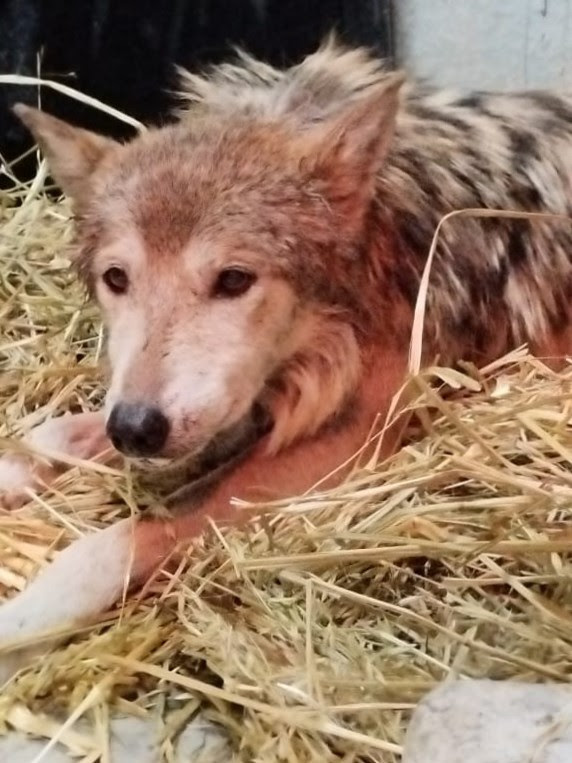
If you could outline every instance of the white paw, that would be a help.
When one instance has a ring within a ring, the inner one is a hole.
[[[11,510],[20,506],[28,501],[30,497],[27,490],[36,486],[36,478],[34,470],[30,460],[23,456],[8,455],[0,458],[0,507]]]
[[[0,458],[0,508],[13,509],[30,500],[30,489],[40,490],[48,484],[61,472],[66,461],[66,456],[87,460],[105,455],[112,449],[105,432],[105,419],[101,412],[61,416],[53,419],[48,419],[31,430],[25,439],[35,455],[19,454],[8,454]]]

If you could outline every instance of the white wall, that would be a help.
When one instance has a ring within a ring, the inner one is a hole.
[[[395,0],[397,20],[397,47],[399,63],[415,75],[429,78],[438,85],[482,89],[510,89],[551,87],[572,90],[572,0]]]

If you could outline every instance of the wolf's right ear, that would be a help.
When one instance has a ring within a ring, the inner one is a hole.
[[[91,176],[103,158],[119,144],[113,140],[74,126],[34,108],[18,103],[13,107],[13,111],[31,132],[47,161],[53,178],[63,191],[68,196],[77,204],[81,204],[89,193],[91,185]]]

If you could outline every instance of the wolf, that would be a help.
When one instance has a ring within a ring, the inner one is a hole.
[[[111,373],[104,410],[50,419],[31,432],[27,443],[35,453],[49,450],[51,461],[7,453],[0,463],[0,487],[6,509],[20,504],[28,489],[49,485],[67,457],[94,459],[116,452],[146,459],[190,455],[202,462],[204,475],[181,491],[169,515],[126,519],[70,544],[23,592],[0,607],[0,644],[13,646],[1,662],[5,678],[24,665],[38,647],[28,646],[41,633],[92,619],[119,600],[125,587],[139,585],[181,545],[202,534],[210,524],[239,521],[230,499],[262,500],[294,496],[319,482],[326,487],[343,480],[405,379],[415,302],[435,227],[444,215],[461,208],[502,209],[570,216],[572,201],[572,97],[545,91],[503,94],[443,92],[390,71],[364,49],[347,49],[330,40],[298,65],[278,70],[246,55],[201,74],[182,73],[183,102],[172,124],[153,128],[122,144],[24,105],[14,109],[36,139],[59,186],[72,201],[76,220],[75,264],[91,295],[100,305],[107,330]],[[571,350],[572,228],[565,220],[454,219],[444,225],[431,269],[425,325],[424,361],[486,363],[526,341],[538,356],[562,358]],[[380,459],[396,449],[400,429],[385,430]]]

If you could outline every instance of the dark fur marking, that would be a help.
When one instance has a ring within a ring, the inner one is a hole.
[[[560,138],[569,139],[572,134],[572,126],[570,122],[566,122],[552,116],[548,116],[544,119],[539,121],[538,125],[540,130],[544,135],[553,137],[556,136]]]
[[[429,122],[444,123],[448,124],[468,135],[472,134],[473,130],[472,126],[463,120],[446,111],[440,111],[424,105],[416,104],[411,107],[411,113],[421,119],[428,120]]]
[[[506,287],[508,281],[509,269],[508,263],[506,259],[503,259],[500,264],[498,272],[498,285],[499,289],[503,294]]]
[[[474,335],[474,349],[477,356],[484,355],[487,351],[488,346],[491,344],[491,336],[492,332],[486,328],[483,329],[483,325],[480,321]]]
[[[494,174],[490,168],[482,164],[484,157],[479,151],[472,147],[466,147],[464,150],[464,154],[471,159],[474,169],[482,176],[483,180],[490,183],[494,180]]]
[[[398,291],[410,305],[414,305],[417,298],[419,288],[420,278],[409,266],[403,263],[401,266],[397,266],[393,272],[392,276],[392,280]]]
[[[420,220],[416,215],[402,211],[396,220],[398,236],[404,244],[404,251],[408,250],[414,252],[418,257],[423,259],[427,256],[433,235],[434,226],[428,227],[422,224]]]
[[[475,265],[461,257],[456,259],[454,265],[454,270],[460,281],[463,282],[469,294],[470,303],[476,308],[486,297],[486,274],[479,271]]]
[[[457,323],[457,331],[463,336],[475,334],[479,325],[479,320],[474,314],[467,309],[460,316]]]
[[[522,228],[522,226],[517,223],[510,226],[510,230],[507,245],[507,253],[510,264],[514,267],[520,267],[527,259],[527,251],[525,233]]]
[[[570,318],[570,296],[562,292],[555,296],[555,308],[549,312],[548,317],[550,328],[555,332],[559,332],[568,326]]]
[[[568,123],[568,130],[572,132],[572,110],[564,100],[553,94],[539,91],[534,91],[529,94],[530,100],[536,105],[547,111],[556,118],[557,122],[561,125],[562,122]]]
[[[538,189],[532,185],[526,185],[516,185],[510,189],[509,194],[516,204],[525,211],[533,211],[542,206],[542,197]]]
[[[539,142],[533,133],[523,130],[517,129],[511,126],[506,126],[505,131],[509,139],[511,152],[513,156],[512,164],[516,171],[521,171],[529,165],[531,160],[536,160],[540,158]]]
[[[478,177],[476,172],[472,168],[473,174],[469,175],[453,166],[450,169],[451,174],[458,180],[471,196],[471,204],[482,207],[486,207],[487,205],[478,187],[477,182]]]
[[[407,174],[414,178],[417,185],[426,196],[431,200],[438,192],[438,188],[428,173],[426,165],[418,152],[412,149],[406,148],[394,155],[394,159],[393,164],[402,168],[407,172]]]
[[[485,98],[485,94],[481,92],[476,92],[469,95],[459,99],[455,101],[454,105],[459,107],[472,109],[481,110],[484,104]]]

